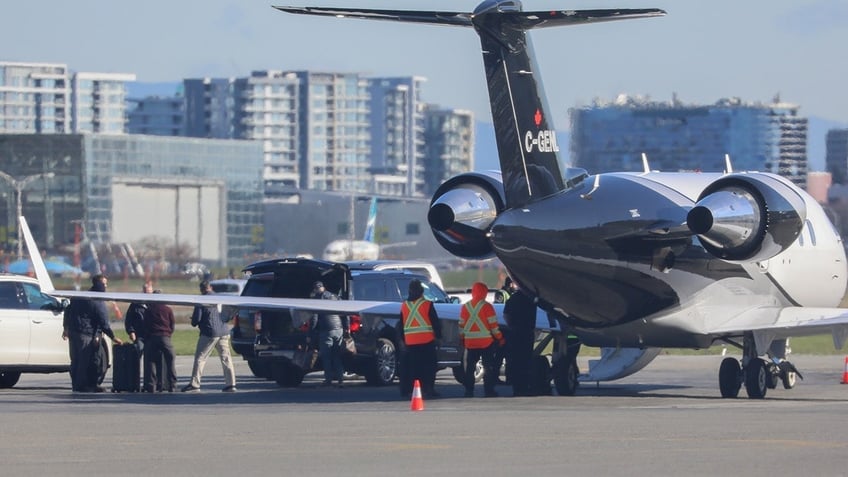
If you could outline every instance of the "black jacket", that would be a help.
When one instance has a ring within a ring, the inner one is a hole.
[[[503,314],[509,330],[517,335],[523,336],[532,335],[534,332],[536,324],[536,313],[537,305],[533,298],[521,290],[518,290],[509,297],[504,307]]]
[[[77,298],[72,300],[64,312],[63,321],[63,326],[70,331],[87,335],[95,335],[98,331],[104,333],[113,340],[115,335],[110,326],[108,318],[108,314],[105,303],[99,300]]]
[[[131,303],[127,310],[124,323],[125,330],[127,334],[136,333],[137,338],[144,339],[145,337],[145,333],[144,316],[147,310],[148,306],[146,303]]]
[[[349,317],[336,314],[319,313],[312,316],[310,323],[310,329],[320,332],[326,332],[334,330],[339,330],[348,331],[350,328]],[[329,291],[325,291],[320,295],[314,295],[310,298],[329,300],[338,300],[338,297]]]

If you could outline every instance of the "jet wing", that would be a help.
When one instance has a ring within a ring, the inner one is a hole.
[[[85,298],[110,301],[127,302],[163,303],[171,305],[182,305],[189,306],[200,305],[258,309],[294,309],[302,311],[347,314],[372,313],[400,313],[400,304],[391,302],[330,300],[255,297],[217,294],[204,295],[172,294],[159,293],[153,294],[117,292],[72,291],[64,290],[53,290],[44,292],[50,295],[58,297],[75,298]]]
[[[842,348],[848,335],[848,309],[835,308],[786,307],[784,308],[759,308],[751,310],[731,319],[712,329],[708,329],[707,333],[721,336],[734,335],[739,335],[747,331],[753,332],[757,350],[764,352],[773,339],[829,333],[833,335],[834,345],[838,350]]]

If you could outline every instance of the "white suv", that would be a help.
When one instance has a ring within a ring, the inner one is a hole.
[[[62,339],[63,323],[63,311],[68,301],[60,300],[42,293],[36,279],[18,275],[0,274],[0,388],[10,388],[17,383],[22,373],[44,373],[67,372],[70,366],[68,343]]]

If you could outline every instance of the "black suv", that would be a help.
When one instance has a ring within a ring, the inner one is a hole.
[[[423,276],[399,270],[388,271],[352,270],[347,264],[300,258],[285,258],[262,261],[250,265],[243,270],[249,277],[241,296],[292,298],[309,298],[314,281],[321,280],[328,291],[338,295],[340,299],[400,302],[405,298],[409,283],[414,279],[420,279],[425,288],[425,297],[436,303],[451,303],[450,299],[444,291]],[[238,309],[231,338],[234,350],[247,360],[250,368],[255,376],[275,380],[279,385],[289,387],[298,386],[306,373],[321,370],[320,360],[313,364],[310,359],[302,359],[304,353],[313,354],[308,344],[309,331],[306,324],[311,314],[297,312],[293,315],[287,310]],[[370,385],[385,385],[391,383],[396,375],[399,338],[400,305],[396,314],[384,315],[351,315],[351,333],[356,343],[357,353],[344,359],[345,372],[363,375]],[[459,367],[461,359],[461,350],[456,346],[442,345],[439,352],[440,367]],[[459,342],[453,327],[443,326],[443,342]]]

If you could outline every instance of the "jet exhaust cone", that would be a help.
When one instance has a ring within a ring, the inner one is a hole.
[[[428,213],[428,222],[432,228],[438,231],[444,231],[449,229],[454,223],[455,219],[455,215],[451,207],[445,204],[440,203],[432,206]]]

